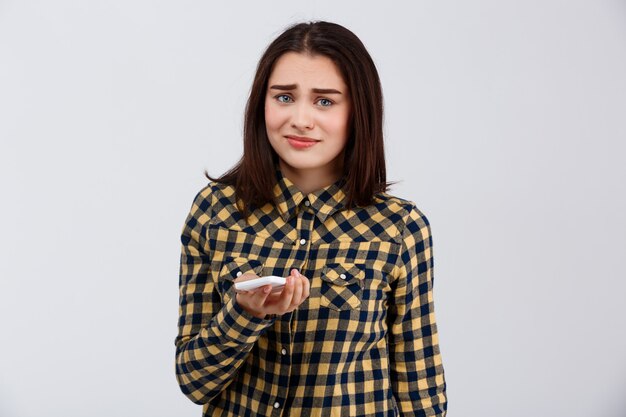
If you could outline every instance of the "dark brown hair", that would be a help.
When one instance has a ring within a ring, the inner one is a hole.
[[[374,195],[386,191],[392,183],[387,183],[383,139],[383,100],[380,80],[374,62],[365,47],[356,35],[341,25],[322,21],[296,24],[288,28],[267,47],[258,64],[245,112],[243,156],[237,164],[219,178],[213,178],[205,171],[205,176],[213,181],[235,186],[236,197],[243,202],[243,207],[238,207],[247,219],[249,206],[253,205],[259,207],[274,200],[273,189],[276,182],[275,165],[278,161],[278,155],[270,145],[266,130],[264,108],[268,81],[275,62],[286,52],[293,52],[327,56],[337,65],[349,90],[352,110],[350,131],[343,160],[347,208],[372,204]]]

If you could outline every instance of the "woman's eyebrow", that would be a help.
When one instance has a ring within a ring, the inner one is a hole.
[[[291,84],[287,85],[272,85],[269,89],[273,89],[285,91],[293,90],[297,88],[297,84]],[[312,91],[319,94],[342,94],[341,92],[335,89],[329,89],[313,88]]]

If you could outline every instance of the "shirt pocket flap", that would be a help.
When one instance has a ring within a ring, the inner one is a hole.
[[[220,280],[226,280],[233,281],[241,275],[251,272],[259,276],[262,276],[263,265],[261,261],[253,259],[227,257],[220,272]]]
[[[330,263],[325,265],[322,271],[322,280],[326,281],[339,286],[347,286],[355,284],[361,285],[365,275],[365,264],[339,263]]]
[[[262,276],[263,265],[261,261],[252,259],[227,257],[224,262],[219,275],[218,286],[223,303],[226,303],[235,296],[234,281],[239,276],[250,272],[255,274],[258,276]]]

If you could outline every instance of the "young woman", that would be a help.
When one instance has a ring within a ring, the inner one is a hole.
[[[176,374],[181,390],[192,401],[203,406],[204,416],[445,416],[447,408],[446,384],[439,347],[433,300],[433,261],[431,232],[428,220],[413,202],[387,194],[382,126],[383,110],[380,82],[374,63],[360,40],[344,27],[326,21],[293,25],[270,44],[259,62],[246,109],[243,156],[236,166],[219,178],[214,178],[197,194],[183,228],[180,273],[180,313],[176,341]],[[269,275],[287,278],[285,285],[272,291],[270,284],[255,290],[235,292],[234,283]]]

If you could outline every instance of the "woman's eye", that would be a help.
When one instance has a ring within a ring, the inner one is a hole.
[[[318,101],[318,102],[321,106],[326,107],[328,107],[332,105],[333,104],[331,100],[323,98],[319,100]]]
[[[288,103],[291,99],[291,97],[283,94],[284,95],[280,95],[276,96],[276,99],[280,102],[284,103]]]

